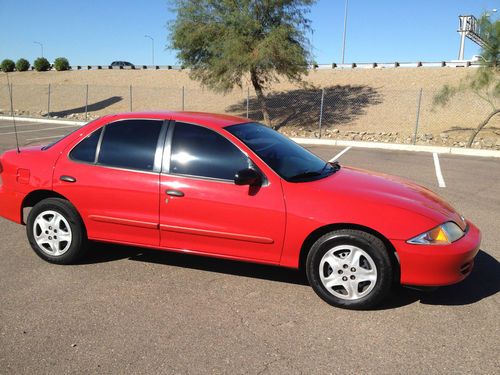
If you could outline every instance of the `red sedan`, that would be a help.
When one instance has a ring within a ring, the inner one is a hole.
[[[304,268],[311,286],[320,297],[332,305],[349,308],[368,308],[377,304],[388,294],[395,283],[417,286],[439,286],[459,282],[470,273],[480,244],[480,231],[430,190],[401,179],[326,162],[268,127],[237,117],[201,113],[166,112],[162,113],[133,113],[107,116],[90,123],[56,142],[43,147],[29,147],[5,152],[0,159],[0,215],[15,222],[26,225],[28,239],[35,252],[49,262],[61,264],[73,263],[83,256],[89,240],[109,242],[296,268]]]

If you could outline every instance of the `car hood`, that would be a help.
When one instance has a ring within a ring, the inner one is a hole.
[[[398,177],[350,167],[342,167],[339,171],[327,178],[315,181],[314,180],[315,188],[328,193],[336,192],[346,197],[360,201],[370,201],[379,205],[386,205],[393,206],[422,215],[436,222],[436,225],[448,221],[455,221],[464,231],[466,223],[453,207],[430,190],[417,184]]]

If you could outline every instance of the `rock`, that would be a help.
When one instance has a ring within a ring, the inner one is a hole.
[[[336,129],[331,130],[332,133],[337,134],[340,132],[339,129],[335,128]]]
[[[486,138],[485,140],[484,138],[483,144],[487,147],[491,148],[491,147],[495,146],[495,140],[490,138]]]
[[[445,140],[449,138],[449,135],[446,133],[440,133],[439,136],[440,138]]]

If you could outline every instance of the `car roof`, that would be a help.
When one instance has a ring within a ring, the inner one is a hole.
[[[174,120],[180,122],[192,123],[215,128],[220,128],[236,124],[246,123],[252,121],[246,118],[222,114],[218,114],[202,112],[170,111],[160,111],[158,112],[137,112],[123,113],[105,116],[107,118],[114,121],[122,119],[151,119]]]

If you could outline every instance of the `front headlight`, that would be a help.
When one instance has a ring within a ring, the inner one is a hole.
[[[436,245],[442,245],[449,244],[461,238],[465,234],[458,225],[453,222],[447,222],[440,225],[407,241],[409,243],[413,244]]]

